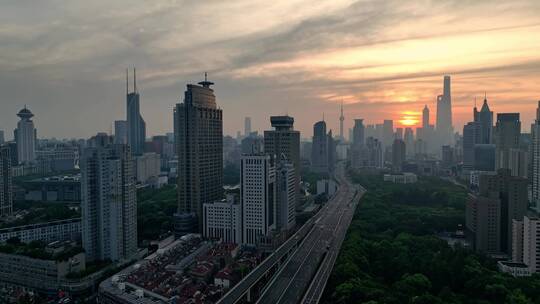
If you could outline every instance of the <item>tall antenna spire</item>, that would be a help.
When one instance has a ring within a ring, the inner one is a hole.
[[[474,106],[476,109],[477,103],[477,99],[475,95],[474,102]]]
[[[207,72],[205,72],[205,82],[207,82]]]
[[[126,68],[126,95],[129,94],[129,70],[130,69]]]
[[[135,94],[137,92],[136,83],[136,68],[134,68],[134,90]]]
[[[485,96],[484,101],[487,101],[487,93],[485,90]]]

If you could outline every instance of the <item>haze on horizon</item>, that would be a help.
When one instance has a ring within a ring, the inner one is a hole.
[[[48,0],[44,1],[3,1],[0,6],[0,128],[10,138],[17,121],[16,113],[26,104],[34,114],[39,137],[88,137],[98,132],[110,132],[112,121],[125,118],[125,67],[136,67],[141,98],[141,110],[150,136],[172,131],[172,111],[174,104],[182,100],[186,84],[198,82],[206,71],[215,85],[218,105],[224,110],[224,132],[232,135],[243,128],[243,116],[251,116],[254,130],[270,129],[269,116],[288,113],[296,119],[295,127],[302,132],[302,137],[311,137],[313,123],[324,115],[329,126],[337,134],[340,101],[345,103],[346,128],[352,127],[354,118],[363,118],[369,124],[389,119],[412,125],[419,120],[424,103],[430,107],[434,124],[436,96],[442,92],[443,74],[451,75],[454,128],[460,131],[464,123],[471,120],[475,96],[480,104],[486,90],[491,109],[497,112],[521,112],[522,130],[527,133],[540,95],[540,1],[463,1],[457,0],[415,1],[281,0],[269,2],[242,0],[218,1],[82,1]]]

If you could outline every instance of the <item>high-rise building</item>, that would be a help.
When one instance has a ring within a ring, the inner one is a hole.
[[[474,170],[479,171],[495,171],[495,152],[496,148],[494,144],[476,144],[474,147]],[[465,153],[464,156],[465,158]]]
[[[403,128],[399,127],[397,129],[396,127],[395,138],[396,139],[402,139],[400,140],[404,139],[403,136],[403,132],[404,132]]]
[[[133,257],[137,252],[137,205],[135,171],[134,165],[129,145],[103,143],[105,144],[85,149],[81,163],[82,223],[82,240],[87,259],[92,260],[105,260],[109,259],[113,261],[127,260]]]
[[[273,116],[269,119],[274,130],[266,130],[264,133],[264,152],[280,160],[283,156],[292,163],[294,167],[295,183],[295,201],[299,200],[301,196],[299,195],[300,189],[301,170],[300,153],[300,132],[294,129],[294,118],[289,116]]]
[[[183,103],[177,104],[175,109],[176,149],[178,160],[178,211],[175,217],[175,231],[178,236],[191,232],[203,232],[202,207],[204,203],[210,203],[221,200],[223,193],[223,131],[222,110],[217,107],[214,91],[209,87],[214,84],[207,80],[205,75],[205,80],[197,85],[188,84]]]
[[[264,153],[264,137],[260,136],[253,132],[249,135],[248,136],[243,138],[241,142],[241,150],[242,154]]]
[[[428,128],[430,125],[430,114],[429,109],[427,105],[426,104],[422,112],[422,128]]]
[[[119,144],[128,144],[128,128],[127,121],[125,120],[116,120],[114,123],[114,143]]]
[[[127,120],[127,140],[133,154],[134,155],[140,155],[144,153],[144,147],[146,136],[146,124],[140,113],[140,95],[137,90],[136,83],[136,72],[134,68],[133,91],[129,93],[128,75],[126,70],[126,80]]]
[[[509,167],[512,176],[516,176],[526,178],[528,177],[528,163],[529,159],[528,152],[521,149],[511,148],[509,151]]]
[[[10,216],[12,214],[13,206],[12,172],[11,163],[10,148],[6,145],[0,145],[0,217]]]
[[[479,252],[494,254],[501,254],[501,221],[502,217],[501,212],[501,201],[497,194],[498,193],[492,193],[487,196],[476,196],[470,193],[466,205],[466,225],[467,233],[472,241],[474,249]]]
[[[351,141],[353,148],[358,148],[364,145],[365,135],[365,128],[363,124],[363,119],[355,119],[354,122],[353,133],[353,137]]]
[[[325,121],[320,121],[315,123],[313,129],[312,151],[311,164],[312,170],[316,172],[329,172],[328,163],[328,140],[326,130],[326,125]]]
[[[450,76],[444,76],[443,93],[437,97],[437,112],[436,129],[438,136],[439,144],[444,145],[451,144],[453,139],[452,113],[451,92],[451,81]]]
[[[249,245],[257,245],[260,241],[262,237],[268,236],[270,231],[275,227],[276,205],[276,174],[274,161],[270,155],[258,154],[242,155],[241,164],[241,182],[240,195],[242,203],[242,229],[243,243]]]
[[[480,143],[481,131],[481,127],[480,123],[476,122],[470,122],[463,126],[463,139],[462,143],[463,145],[463,169],[467,171],[473,170],[474,166],[475,166],[474,162],[475,158],[475,145]]]
[[[512,248],[512,261],[525,264],[527,266],[529,273],[540,273],[540,218],[534,217],[524,216],[522,220],[513,220],[513,230],[514,240]]]
[[[509,169],[499,169],[496,175],[481,175],[479,185],[479,195],[485,197],[489,197],[494,194],[500,200],[501,216],[500,224],[501,246],[501,251],[510,254],[512,243],[512,219],[521,219],[526,215],[528,204],[528,182],[526,178],[512,176]]]
[[[497,121],[494,133],[494,142],[496,145],[496,168],[510,168],[510,148],[519,149],[520,145],[521,125],[519,113],[499,113],[497,116]]]
[[[367,137],[364,146],[359,149],[354,149],[351,159],[351,166],[356,169],[363,168],[383,168],[384,166],[383,152],[382,143],[378,139],[371,137]]]
[[[384,146],[383,148],[389,147],[393,144],[394,136],[393,124],[393,120],[385,120],[383,121],[382,132],[382,141]]]
[[[0,145],[5,143],[5,135],[3,130],[0,130]]]
[[[455,162],[455,152],[453,147],[449,145],[443,145],[442,148],[442,160],[441,164],[443,168],[449,168],[453,166]]]
[[[490,109],[487,102],[487,97],[485,97],[483,103],[481,110],[477,111],[476,105],[474,108],[474,121],[480,125],[480,137],[477,143],[484,144],[488,144],[492,143],[493,118],[493,113]]]
[[[246,137],[250,135],[252,131],[251,122],[251,117],[245,117],[244,122],[244,136],[246,136]]]
[[[16,115],[20,118],[20,120],[17,125],[17,128],[14,132],[14,137],[17,144],[18,162],[20,164],[26,164],[33,163],[35,160],[36,140],[37,132],[34,126],[34,124],[31,118],[34,116],[30,110],[25,107]]]
[[[412,128],[408,127],[406,129],[405,127],[404,138],[404,139],[406,147],[406,157],[408,158],[412,158],[414,155],[414,133]]]
[[[532,139],[531,148],[532,172],[532,199],[537,211],[540,211],[540,102],[539,100],[536,112],[536,118],[531,127],[531,135]]]
[[[296,221],[296,211],[295,207],[296,205],[297,191],[295,186],[296,182],[296,177],[294,165],[285,157],[282,155],[277,164],[276,171],[276,229],[280,231],[289,231],[294,228]]]
[[[242,215],[240,202],[236,201],[234,196],[228,194],[227,198],[216,202],[203,204],[203,219],[204,225],[203,235],[208,238],[215,239],[219,239],[225,243],[231,243],[240,244],[242,241]]]
[[[339,121],[340,119],[340,128],[339,138],[342,143],[345,139],[344,134],[344,122],[345,118],[343,112],[343,102],[341,102],[340,112],[340,116]]]
[[[392,168],[394,172],[401,172],[405,161],[406,153],[406,146],[405,142],[401,139],[395,139],[392,145]]]
[[[327,146],[328,158],[327,162],[328,166],[328,173],[330,173],[334,171],[336,162],[337,160],[337,143],[332,134],[332,130],[330,130],[327,135]]]

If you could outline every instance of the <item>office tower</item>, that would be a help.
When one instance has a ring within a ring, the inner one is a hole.
[[[244,122],[244,136],[248,136],[250,135],[252,131],[251,124],[251,117],[245,117]]]
[[[276,191],[277,195],[276,202],[276,229],[280,231],[289,231],[294,228],[296,221],[295,219],[296,213],[295,209],[297,196],[296,181],[296,177],[294,165],[283,155],[277,164],[276,171]]]
[[[479,195],[485,197],[495,194],[500,201],[501,213],[500,229],[501,241],[501,251],[510,254],[512,242],[512,219],[521,219],[526,215],[528,204],[528,182],[526,178],[512,176],[509,169],[499,169],[496,175],[481,175],[479,185]]]
[[[413,129],[409,127],[407,127],[406,129],[405,127],[404,138],[405,143],[406,147],[406,157],[408,158],[412,158],[414,154],[414,136]]]
[[[540,212],[540,102],[539,100],[536,112],[536,117],[535,121],[531,124],[531,133],[532,141],[530,154],[531,152],[532,170],[532,198],[533,204],[536,208],[536,210]]]
[[[223,131],[222,110],[217,107],[214,92],[210,87],[213,83],[207,80],[205,74],[205,80],[197,85],[188,84],[185,93],[184,102],[176,105],[176,122],[177,136],[175,140],[177,146],[178,166],[178,211],[175,217],[175,231],[178,236],[191,232],[202,232],[202,207],[204,203],[210,203],[220,200],[223,194]]]
[[[513,220],[513,230],[514,240],[512,248],[512,261],[522,263],[526,265],[530,273],[540,273],[540,218],[528,216],[524,216],[522,220]]]
[[[85,149],[81,163],[81,186],[82,200],[81,204],[82,216],[82,242],[88,260],[107,260],[118,261],[131,259],[137,252],[137,204],[135,174],[135,170],[129,145],[103,143],[96,146]]]
[[[392,145],[394,139],[393,120],[384,120],[382,128],[382,135],[383,149]]]
[[[328,172],[328,140],[326,130],[326,124],[324,121],[320,121],[315,123],[313,129],[312,152],[311,162],[312,166],[312,170],[315,172]]]
[[[130,94],[129,90],[128,77],[128,73],[126,70],[126,78],[127,114],[127,139],[133,155],[142,155],[144,151],[144,145],[146,137],[146,125],[144,120],[141,115],[140,110],[140,95],[137,90],[136,83],[136,72],[134,68],[133,90]]]
[[[363,119],[355,119],[354,122],[353,132],[353,136],[351,141],[353,148],[356,147],[360,147],[364,145],[365,131],[365,129],[363,123]]]
[[[401,172],[405,161],[406,153],[406,147],[405,142],[401,139],[395,139],[392,145],[392,168],[394,172]]]
[[[119,144],[127,144],[128,142],[128,128],[127,121],[123,120],[116,120],[114,123],[114,143]]]
[[[264,148],[264,138],[253,133],[252,133],[246,137],[243,138],[241,142],[241,152],[242,154],[246,154],[263,153],[265,149]]]
[[[403,139],[403,128],[398,127],[397,129],[396,127],[395,138],[396,139]]]
[[[337,160],[337,153],[336,149],[337,145],[336,141],[333,137],[331,129],[328,133],[327,138],[327,142],[328,162],[327,160],[328,168],[328,173],[332,173],[333,172],[335,168],[335,164]]]
[[[478,112],[475,104],[474,111],[474,121],[480,125],[480,138],[478,143],[483,144],[488,144],[492,143],[493,118],[493,113],[490,109],[487,102],[487,97],[485,97],[483,103],[481,110]]]
[[[448,145],[443,145],[442,148],[442,166],[445,168],[449,168],[454,165],[455,161],[455,154],[454,149],[452,146]]]
[[[242,241],[242,218],[241,205],[235,198],[233,195],[228,195],[227,198],[216,202],[203,204],[203,221],[204,225],[203,236],[212,239],[218,239],[225,243],[229,243],[240,244]]]
[[[470,122],[463,126],[463,168],[465,171],[469,171],[473,169],[475,164],[474,165],[475,153],[475,145],[480,143],[481,133],[481,125],[477,122]]]
[[[148,153],[144,153],[143,155],[135,157],[136,181],[141,184],[146,185],[156,185],[161,172],[161,159],[159,154],[152,152]]]
[[[240,195],[242,203],[242,214],[243,244],[252,245],[257,245],[262,237],[268,236],[268,234],[275,224],[276,204],[276,186],[275,188],[276,176],[275,168],[271,155],[251,154],[249,155],[243,155],[241,159],[241,182]]]
[[[519,113],[499,113],[497,116],[497,120],[494,132],[494,142],[496,145],[496,168],[510,168],[509,159],[510,161],[510,149],[514,148],[519,149],[521,130],[521,124],[519,116]]]
[[[443,93],[437,97],[437,113],[436,130],[438,134],[438,138],[440,145],[450,144],[452,141],[453,130],[452,123],[452,115],[451,92],[450,83],[451,81],[450,76],[444,76]]]
[[[30,110],[25,107],[16,115],[21,118],[17,125],[17,128],[14,132],[14,137],[17,144],[18,162],[20,164],[27,164],[35,162],[36,136],[37,132],[34,126],[34,124],[31,118],[34,116]]]
[[[528,154],[525,150],[512,148],[509,151],[509,167],[512,176],[516,176],[526,178],[528,177]]]
[[[496,193],[492,193],[487,196],[476,196],[470,193],[466,205],[466,226],[467,232],[471,237],[474,249],[479,252],[494,254],[501,254],[501,221],[502,217],[501,212],[501,201]]]
[[[353,140],[353,135],[354,137],[353,132],[353,128],[349,128],[348,131],[348,136],[349,142],[352,142]]]
[[[2,130],[0,130],[0,145],[5,143],[5,138],[4,131]]]
[[[474,147],[474,170],[481,171],[495,171],[495,154],[496,148],[494,144],[476,144]],[[465,152],[464,155],[465,158]]]
[[[428,128],[430,125],[430,114],[429,109],[427,105],[426,104],[422,112],[422,128]]]
[[[6,145],[0,145],[0,218],[12,215],[13,205],[12,174],[10,148]]]
[[[301,143],[301,159],[308,162],[308,164],[311,163],[312,151],[312,142],[311,142],[306,141]]]
[[[295,185],[295,194],[296,196],[295,200],[298,201],[301,196],[299,195],[300,189],[301,170],[300,153],[300,131],[294,130],[294,118],[289,116],[271,116],[270,119],[271,125],[275,130],[266,130],[264,133],[264,152],[280,160],[283,155],[294,165]]]
[[[340,123],[340,130],[339,138],[342,143],[345,139],[344,134],[344,122],[345,118],[343,112],[343,102],[341,102],[340,115],[340,119],[339,117]]]

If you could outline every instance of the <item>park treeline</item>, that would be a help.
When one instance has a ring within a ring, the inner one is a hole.
[[[449,303],[540,303],[540,276],[517,278],[498,272],[495,261],[463,247],[450,247],[447,242],[438,237],[442,232],[454,232],[460,224],[464,224],[465,203],[467,192],[463,188],[438,178],[420,178],[417,184],[399,185],[383,182],[381,175],[350,172],[354,182],[361,184],[368,190],[360,202],[323,296],[323,303],[370,303],[424,303],[428,304]]]

